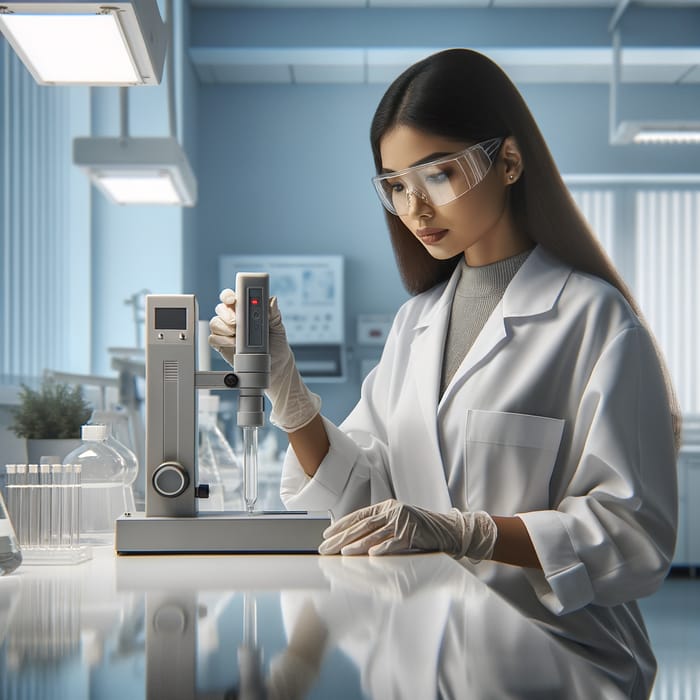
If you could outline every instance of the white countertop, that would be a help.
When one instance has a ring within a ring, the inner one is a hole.
[[[443,697],[574,697],[618,697],[607,678],[509,605],[453,559],[441,554],[388,557],[322,557],[310,555],[160,556],[116,557],[110,548],[94,549],[92,560],[73,566],[21,566],[12,574],[0,578],[0,698],[123,699],[173,700],[243,698],[272,700],[286,698],[396,698],[419,699]]]

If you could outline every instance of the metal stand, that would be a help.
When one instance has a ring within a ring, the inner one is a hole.
[[[116,521],[115,549],[118,554],[175,554],[198,553],[206,554],[265,553],[316,553],[323,539],[322,533],[330,524],[329,512],[264,512],[248,512],[225,513],[202,513],[194,517],[147,516],[143,513],[125,514]]]

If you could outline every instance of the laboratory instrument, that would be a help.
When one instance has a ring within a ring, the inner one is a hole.
[[[270,359],[268,343],[269,276],[264,273],[241,273],[236,274],[237,309],[236,352],[233,371],[197,371],[198,304],[194,295],[148,295],[146,299],[146,493],[145,512],[126,513],[116,520],[116,551],[120,554],[217,552],[316,552],[323,538],[322,533],[330,523],[329,512],[285,511],[261,511],[256,509],[257,491],[258,429],[264,425],[264,392],[269,380]],[[244,435],[244,479],[245,511],[198,512],[197,500],[208,496],[208,484],[199,483],[197,459],[197,389],[215,390],[236,389],[238,393],[237,423]]]
[[[294,354],[295,364],[302,377],[319,382],[332,382],[343,381],[346,375],[345,308],[344,257],[336,255],[226,255],[219,258],[219,281],[221,290],[227,287],[238,272],[251,269],[255,269],[270,275],[270,294],[276,297],[284,315],[287,339]]]

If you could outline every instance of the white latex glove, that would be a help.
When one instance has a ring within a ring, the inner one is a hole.
[[[474,562],[491,557],[496,540],[497,528],[491,517],[482,511],[464,513],[454,508],[445,514],[432,512],[419,507],[401,503],[393,498],[353,512],[339,519],[323,532],[324,540],[318,549],[320,554],[341,554],[345,555],[362,554],[376,555],[395,554],[422,551],[442,551],[456,558],[467,556]]]
[[[325,620],[320,617],[312,601],[308,598],[302,607],[291,631],[288,646],[282,653],[271,660],[267,682],[267,700],[301,700],[308,697],[309,691],[319,674],[329,635],[329,630]]]
[[[289,346],[276,298],[271,296],[269,310],[269,350],[271,358],[270,385],[265,391],[272,405],[271,422],[287,432],[292,432],[305,426],[319,413],[321,402],[320,397],[309,390],[302,380],[296,367],[294,357]],[[235,366],[236,302],[235,291],[225,288],[220,294],[220,302],[215,309],[216,314],[210,321],[210,334],[208,342],[231,366]]]

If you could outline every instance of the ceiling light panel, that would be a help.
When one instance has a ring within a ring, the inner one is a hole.
[[[160,16],[156,0],[116,0],[108,5],[80,0],[69,2],[33,2],[29,0],[14,0],[0,4],[0,30],[38,83],[45,85],[87,84],[92,85],[147,85],[158,84],[162,77],[167,39],[165,26]]]
[[[165,204],[184,206],[195,206],[197,198],[197,184],[185,153],[174,138],[155,138],[85,137],[73,139],[73,159],[75,164],[85,170],[94,184],[113,202],[119,204]]]

